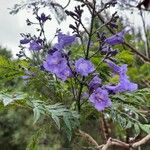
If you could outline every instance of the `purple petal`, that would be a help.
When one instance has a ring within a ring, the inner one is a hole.
[[[88,60],[86,60],[82,58],[78,59],[75,63],[75,66],[76,72],[82,75],[83,76],[88,76],[88,74],[93,72],[95,69],[94,70],[94,65]]]
[[[110,107],[111,105],[111,100],[109,99],[107,90],[101,89],[102,88],[98,88],[90,95],[89,99],[90,101],[98,111],[102,111],[103,110],[107,107]]]
[[[21,40],[20,39],[20,44],[28,44],[30,41],[30,39],[25,38]]]
[[[34,51],[38,51],[42,49],[42,46],[37,43],[38,42],[33,41],[29,43],[31,44],[30,45],[29,49]]]

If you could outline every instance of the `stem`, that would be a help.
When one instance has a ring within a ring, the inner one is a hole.
[[[95,15],[94,16],[95,12],[95,7],[96,3],[95,0],[93,0],[94,5],[93,8],[91,16],[92,14],[92,16],[90,28],[89,36],[89,40],[88,41],[86,54],[85,59],[88,59],[90,46],[91,41],[92,37],[93,28]]]
[[[85,59],[88,59],[89,55],[90,45],[92,37],[93,28],[95,15],[94,16],[95,12],[95,8],[96,2],[97,1],[93,0],[94,5],[92,13],[92,14],[91,18],[92,16],[90,27],[90,31],[88,35],[89,37],[87,45],[87,47],[85,55]],[[83,84],[85,80],[85,77],[82,77],[82,82],[80,83],[80,87],[78,97],[78,104],[77,102],[78,110],[79,114],[81,110],[80,99],[81,101],[81,96],[83,88],[83,85],[85,84]]]
[[[82,82],[81,84],[80,82],[80,87],[79,91],[77,105],[78,110],[79,114],[81,110],[81,106],[80,103],[81,97],[83,86]],[[84,81],[85,77],[84,78],[83,76],[82,81]]]

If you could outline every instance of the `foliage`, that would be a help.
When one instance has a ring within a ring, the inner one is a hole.
[[[4,129],[0,136],[4,140],[0,143],[0,147],[5,142],[13,143],[10,147],[5,145],[1,147],[4,149],[21,149],[34,150],[59,149],[66,148],[75,150],[93,148],[89,143],[78,137],[78,129],[82,129],[86,131],[97,141],[102,141],[98,144],[104,144],[109,137],[113,137],[130,143],[129,137],[138,138],[150,133],[149,116],[150,103],[149,74],[150,67],[149,62],[144,62],[129,49],[124,43],[133,40],[138,47],[142,48],[144,44],[143,41],[141,43],[134,41],[134,36],[130,35],[124,36],[128,32],[126,28],[122,29],[126,25],[119,20],[116,12],[112,16],[106,15],[106,18],[110,21],[106,22],[101,18],[109,8],[116,6],[116,1],[111,1],[107,3],[101,3],[98,8],[94,0],[93,4],[80,1],[80,5],[73,10],[69,11],[52,1],[35,0],[20,4],[16,4],[10,13],[14,14],[18,13],[21,9],[28,8],[32,9],[36,22],[32,22],[32,20],[27,19],[27,26],[33,26],[38,25],[37,32],[40,34],[34,35],[27,33],[21,35],[20,46],[20,50],[17,55],[18,59],[11,59],[9,53],[4,51],[0,57],[0,80],[1,84],[0,97],[0,110],[2,121],[0,121],[1,128]],[[47,21],[51,21],[51,16],[39,12],[40,8],[45,8],[50,6],[50,10],[57,16],[58,22],[62,21],[66,15],[74,20],[69,27],[73,30],[73,35],[68,35],[59,30],[56,32],[57,42],[51,45],[45,35],[45,25]],[[91,19],[89,27],[85,27],[82,19],[84,11],[84,7],[88,8],[91,15]],[[31,52],[30,56],[26,56],[26,51]],[[106,33],[102,33],[105,29]],[[137,83],[139,88],[137,91]]]
[[[135,129],[135,134],[139,134],[141,129],[146,132],[150,134],[150,130],[149,119],[147,115],[147,112],[143,113],[142,110],[149,110],[149,106],[150,106],[149,102],[150,94],[150,90],[148,89],[141,89],[143,90],[139,90],[134,93],[129,93],[114,95],[112,98],[115,102],[111,110],[110,115],[111,113],[111,118],[116,122],[124,129],[128,129],[133,127],[134,131]]]

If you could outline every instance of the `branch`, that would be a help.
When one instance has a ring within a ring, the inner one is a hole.
[[[112,146],[116,146],[128,149],[131,148],[137,148],[144,144],[150,140],[150,134],[148,134],[148,135],[144,137],[140,140],[137,142],[132,143],[128,143],[121,141],[117,139],[114,139],[110,137],[107,141],[106,144],[99,145],[93,137],[83,131],[79,130],[78,132],[80,136],[81,136],[86,139],[87,139],[87,141],[94,145],[98,150],[106,150],[110,147]]]
[[[150,59],[148,58],[143,54],[139,52],[140,51],[136,49],[131,45],[126,42],[124,42],[123,45],[128,46],[126,47],[130,48],[130,50],[136,54],[141,58],[143,58],[141,59],[145,62],[146,61],[150,62]],[[109,33],[115,34],[115,33],[105,22],[104,18],[99,14],[98,14],[96,10],[95,11],[95,12],[102,23],[106,24],[107,29],[111,32]],[[93,4],[89,2],[86,1],[86,2],[83,1],[84,4],[87,5],[88,8],[91,13],[91,8],[93,11]]]
[[[144,144],[150,140],[150,134],[148,134],[148,135],[144,137],[144,138],[139,141],[134,143],[133,145],[132,143],[132,147],[135,148],[139,147],[139,146]]]
[[[107,142],[102,148],[101,150],[106,150],[111,146],[115,146],[113,145],[126,148],[128,148],[130,147],[129,144],[126,143],[118,140],[116,139],[109,138]]]
[[[137,142],[133,143],[126,143],[122,141],[115,139],[109,138],[107,141],[107,142],[103,147],[102,146],[98,146],[99,149],[101,147],[103,148],[100,150],[106,150],[111,146],[117,146],[122,147],[127,149],[132,148],[137,148],[144,144],[150,140],[150,134],[148,134],[148,135],[144,137],[144,138]]]
[[[98,143],[93,139],[93,137],[83,131],[79,130],[79,132],[80,136],[81,136],[86,139],[88,140],[86,141],[88,141],[94,145],[95,147],[99,147]]]

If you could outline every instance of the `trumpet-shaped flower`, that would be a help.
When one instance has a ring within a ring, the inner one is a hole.
[[[118,33],[110,37],[105,39],[105,43],[110,44],[108,45],[113,45],[120,44],[124,43],[124,37],[125,33],[129,31],[129,30],[125,28],[125,29]]]
[[[119,75],[119,83],[116,85],[107,85],[103,86],[106,87],[104,88],[110,91],[115,93],[120,92],[129,91],[133,91],[137,90],[138,86],[138,85],[129,81],[129,78],[126,73],[127,73],[127,65],[125,64],[121,66],[119,66],[112,62],[113,61],[106,60],[106,62],[107,62],[109,66],[114,72],[115,73]]]
[[[30,42],[30,46],[29,49],[34,51],[38,51],[42,49],[42,46],[35,41],[31,41],[33,42]]]
[[[94,70],[94,65],[88,60],[86,60],[82,58],[78,59],[75,63],[75,66],[76,72],[83,76],[88,76],[88,74],[93,72],[95,69]]]
[[[56,76],[64,81],[69,77],[72,75],[71,72],[70,68],[68,67],[66,58],[62,56],[61,52],[57,51],[56,51],[53,53],[48,55],[46,59],[46,61],[44,61],[43,66],[45,69],[45,70],[50,72],[54,74],[56,74]]]
[[[98,88],[90,95],[89,100],[94,106],[98,111],[102,111],[103,110],[107,107],[110,107],[111,105],[111,101],[108,95],[108,94],[107,90],[101,89],[102,88]]]
[[[64,47],[69,45],[73,43],[75,40],[76,36],[75,35],[71,36],[70,35],[62,34],[60,31],[58,34],[58,43],[54,45],[54,49],[55,48],[59,50],[65,49],[64,48]]]

